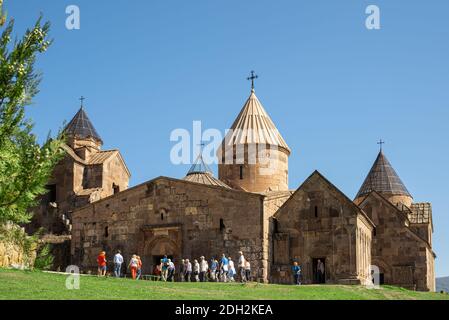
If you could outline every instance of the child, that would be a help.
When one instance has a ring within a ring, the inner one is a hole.
[[[101,251],[97,258],[98,268],[98,276],[105,276],[106,274],[107,267],[106,265],[107,261],[106,259],[106,255],[105,251]]]

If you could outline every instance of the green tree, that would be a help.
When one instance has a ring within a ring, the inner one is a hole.
[[[43,24],[40,17],[33,28],[27,30],[21,39],[12,42],[11,37],[13,30],[14,20],[7,21],[2,10],[2,0],[0,0],[0,66],[0,225],[7,223],[28,223],[32,215],[29,210],[36,204],[37,197],[47,192],[45,187],[54,167],[61,158],[63,152],[61,148],[63,141],[61,132],[53,140],[49,135],[42,145],[38,143],[36,136],[32,134],[33,122],[25,117],[25,107],[31,105],[33,97],[37,94],[41,75],[33,69],[37,55],[45,52],[51,43],[48,36],[50,26],[48,22]]]

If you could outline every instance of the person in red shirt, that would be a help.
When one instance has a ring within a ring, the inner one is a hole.
[[[106,254],[103,250],[98,256],[97,258],[98,268],[98,276],[105,276],[106,274],[107,267],[105,266],[107,265]]]
[[[136,280],[137,271],[138,265],[139,263],[136,255],[133,255],[128,266],[131,272],[132,278],[134,280]]]

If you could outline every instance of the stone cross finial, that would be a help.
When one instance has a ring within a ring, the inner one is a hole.
[[[81,108],[83,108],[84,100],[87,99],[83,96],[82,95],[79,99],[81,103]]]
[[[382,145],[385,144],[385,140],[384,142],[381,138],[379,142],[376,143],[379,145],[380,145],[380,151],[382,151]]]
[[[254,90],[254,80],[258,78],[258,75],[255,74],[255,71],[251,71],[251,75],[247,78],[247,80],[251,80],[251,89]]]

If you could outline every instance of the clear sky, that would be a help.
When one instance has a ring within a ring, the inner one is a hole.
[[[434,248],[438,256],[436,263],[438,276],[449,276],[449,147],[449,1],[319,0],[298,1],[234,0],[95,1],[81,0],[6,0],[7,13],[16,19],[17,32],[21,33],[34,23],[40,12],[52,23],[53,46],[37,62],[44,75],[40,93],[27,113],[36,121],[35,132],[42,140],[50,130],[56,131],[64,120],[69,121],[79,108],[78,96],[86,96],[86,110],[105,143],[104,148],[119,148],[132,172],[131,186],[161,175],[182,178],[189,167],[173,165],[170,161],[170,132],[178,127],[192,130],[192,121],[201,120],[203,129],[215,128],[223,131],[231,125],[249,94],[251,85],[245,79],[253,68],[259,75],[255,91],[292,150],[289,167],[290,188],[295,189],[316,168],[353,199],[376,157],[380,138],[385,140],[385,153],[416,201],[432,201],[435,231]],[[69,30],[65,28],[66,6],[77,4],[81,12],[81,30]],[[381,30],[367,30],[365,9],[370,3],[380,7]]]

